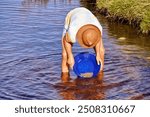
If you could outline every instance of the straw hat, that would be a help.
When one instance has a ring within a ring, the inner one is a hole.
[[[78,31],[76,37],[78,41],[78,42],[82,47],[87,48],[92,48],[99,42],[101,37],[101,33],[99,29],[95,26],[91,24],[89,24],[82,26]]]

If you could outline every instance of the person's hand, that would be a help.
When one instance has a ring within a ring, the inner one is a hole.
[[[97,55],[96,58],[97,64],[100,65],[101,65],[100,71],[103,71],[104,64],[103,61],[100,56]]]
[[[67,62],[70,68],[73,69],[74,64],[75,62],[74,63],[74,59],[73,55],[69,55]]]

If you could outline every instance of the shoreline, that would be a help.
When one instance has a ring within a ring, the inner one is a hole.
[[[105,16],[108,20],[112,22],[116,22],[124,24],[127,24],[132,26],[137,29],[138,29],[138,33],[141,33],[146,35],[150,35],[150,13],[148,12],[150,9],[150,2],[149,4],[147,0],[136,0],[138,1],[130,0],[125,0],[124,2],[121,0],[97,0],[96,5],[96,9],[101,15]],[[141,10],[142,7],[144,7],[145,8]],[[143,3],[143,6],[142,3],[140,1],[144,2]]]

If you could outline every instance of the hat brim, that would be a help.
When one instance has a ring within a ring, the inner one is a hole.
[[[95,25],[91,24],[89,24],[82,26],[78,31],[76,37],[79,44],[81,46],[85,48],[91,48],[95,47],[98,42],[100,41],[101,35],[101,30],[100,32],[99,27],[98,29]],[[94,43],[90,46],[88,46],[83,43],[83,38],[82,40],[83,34],[87,29],[90,29],[88,28],[95,30],[96,31],[98,35],[98,39],[96,39]]]

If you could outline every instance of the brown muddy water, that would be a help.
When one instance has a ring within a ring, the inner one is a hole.
[[[106,51],[104,72],[100,74],[97,78],[87,79],[78,79],[75,74],[71,70],[70,81],[66,82],[61,81],[61,38],[65,16],[67,12],[74,8],[81,6],[84,6],[95,12],[93,8],[94,4],[88,2],[75,0],[1,0],[0,3],[0,99],[37,99],[41,100],[48,99],[120,99],[150,99],[150,37],[145,37],[141,35],[138,35],[135,29],[125,25],[121,25],[114,23],[110,23],[103,17],[96,13],[95,14],[103,27],[103,38]],[[73,51],[74,55],[80,52],[87,51],[93,52],[93,49],[86,50],[82,49],[78,44],[74,44]]]

